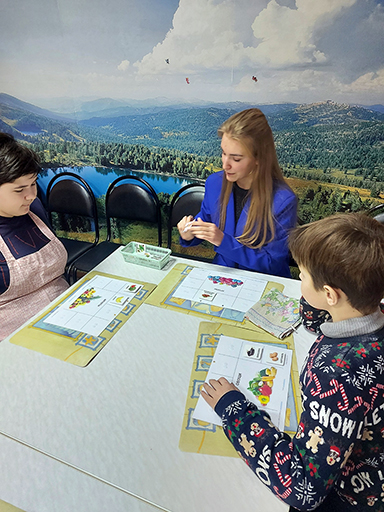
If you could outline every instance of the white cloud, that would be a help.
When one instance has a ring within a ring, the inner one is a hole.
[[[334,17],[338,16],[343,9],[351,7],[357,0],[296,0],[296,10],[278,4],[275,0],[271,0],[268,5],[255,19],[252,25],[254,36],[262,41],[256,48],[247,48],[247,56],[256,63],[273,67],[287,67],[291,65],[323,64],[327,59],[326,55],[316,47],[315,35],[317,31],[329,24]]]
[[[363,28],[367,28],[372,31],[376,31],[380,33],[382,33],[384,18],[384,5],[380,3],[378,3],[375,7],[373,12],[368,16],[367,23],[367,27]]]
[[[235,19],[237,24],[241,21],[247,23],[246,17],[250,7],[245,5],[247,0],[228,0],[224,1],[204,0],[181,0],[173,19],[173,26],[166,35],[165,39],[154,47],[151,53],[145,55],[141,61],[134,64],[140,74],[155,74],[160,72],[171,73],[189,73],[206,69],[215,70],[241,66],[245,61],[244,47],[240,36],[234,27]],[[264,0],[260,0],[251,6],[253,13],[261,8],[257,4],[265,4]],[[250,23],[248,18],[248,32]],[[165,62],[169,58],[169,65]],[[245,8],[241,10],[244,3]]]
[[[369,104],[382,103],[384,86],[384,68],[376,72],[370,72],[362,75],[357,79],[349,83],[341,82],[336,73],[319,69],[289,70],[277,70],[260,77],[257,83],[253,83],[248,75],[244,75],[235,89],[238,97],[257,103],[285,102],[310,103],[327,99],[339,102]]]
[[[130,66],[130,62],[128,60],[124,60],[118,65],[117,69],[124,72],[124,71],[128,70],[129,66]]]
[[[153,36],[152,26],[146,26],[145,38],[138,29],[142,37],[133,37],[120,27],[117,31],[120,43],[107,48],[102,52],[90,41],[88,48],[57,60],[57,54],[45,40],[33,40],[30,51],[41,56],[40,44],[49,49],[44,59],[39,57],[38,64],[27,54],[15,50],[2,64],[4,71],[0,76],[0,89],[28,100],[25,95],[86,95],[141,98],[159,96],[176,97],[191,100],[195,98],[217,101],[251,101],[257,103],[288,101],[301,103],[330,99],[337,101],[370,104],[383,102],[384,78],[383,42],[384,2],[376,0],[291,0],[289,8],[283,0],[180,0],[169,30],[171,11],[163,28]],[[147,7],[143,6],[138,11],[144,20]],[[132,9],[133,0],[121,0],[121,4],[130,4]],[[258,83],[252,82],[252,74],[258,77]],[[64,37],[69,38],[72,33],[64,32]],[[147,35],[150,30],[153,37],[149,40]],[[185,77],[190,78],[190,85],[186,84]],[[145,56],[136,62],[138,55]]]
[[[380,103],[383,101],[384,81],[384,67],[376,72],[370,72],[363,75],[350,84],[345,85],[341,85],[343,92],[364,93],[375,93],[381,97]]]
[[[328,25],[346,9],[352,6],[358,0],[296,0],[296,9],[280,5],[274,0],[223,0],[181,0],[173,19],[173,25],[162,42],[158,43],[143,59],[134,64],[139,74],[178,73],[195,73],[211,70],[238,69],[245,66],[256,67],[286,68],[292,66],[325,64],[327,57],[316,45],[316,34]]]
[[[304,92],[310,90],[312,91],[317,90],[325,91],[326,89],[330,89],[334,90],[335,86],[334,81],[334,77],[328,72],[310,69],[303,70],[305,71],[290,73],[286,73],[278,83],[278,89],[283,93],[291,94],[291,92],[298,91]]]
[[[336,74],[322,71],[306,70],[301,73],[293,74],[282,79],[279,84],[279,88],[282,92],[286,91],[290,94],[294,91],[299,91],[302,95],[315,90],[318,97],[321,93],[323,98],[329,98],[337,101],[359,103],[366,104],[367,102],[372,103],[382,103],[383,99],[384,81],[384,67],[376,72],[365,73],[352,82],[348,83],[340,81]]]
[[[285,102],[283,101],[302,103],[316,101],[333,96],[328,94],[334,86],[329,83],[329,73],[322,71],[306,69],[307,70],[275,70],[260,76],[257,83],[252,82],[250,76],[246,75],[242,78],[236,88],[236,93],[249,101],[257,103]]]

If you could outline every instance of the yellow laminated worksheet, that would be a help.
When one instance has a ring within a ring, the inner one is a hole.
[[[245,312],[269,289],[276,288],[282,291],[284,286],[278,283],[268,281],[257,274],[251,275],[245,271],[244,277],[230,269],[223,268],[218,266],[214,271],[178,263],[169,272],[146,301],[148,304],[198,316],[202,316],[209,320],[235,325],[240,325],[253,330],[258,328],[244,317]]]
[[[292,350],[292,359],[284,431],[291,435],[295,435],[301,413],[301,403],[299,385],[299,376],[294,349],[294,341],[292,336],[280,340],[259,328],[251,330],[220,323],[202,322],[200,324],[188,392],[179,444],[179,448],[183,451],[215,455],[231,456],[238,457],[233,447],[224,434],[221,427],[215,424],[195,419],[194,414],[200,394],[200,389],[206,378],[214,356],[217,345],[221,336],[226,336],[260,344],[266,344],[271,347],[271,354],[282,352],[286,349]]]
[[[11,337],[10,342],[73,364],[84,367],[93,359],[153,291],[156,285],[98,272],[92,271],[76,283],[64,297],[52,303],[51,307],[25,327]]]

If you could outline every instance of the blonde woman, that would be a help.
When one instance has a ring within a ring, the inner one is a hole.
[[[204,198],[200,212],[195,218],[188,216],[183,217],[178,225],[182,246],[198,245],[203,239],[211,242],[215,247],[216,255],[213,262],[217,264],[286,277],[290,277],[288,243],[287,245],[288,231],[296,225],[297,205],[296,196],[285,181],[278,163],[272,132],[264,114],[257,108],[245,110],[230,117],[218,130],[218,134],[221,139],[223,170],[208,177],[206,181]]]

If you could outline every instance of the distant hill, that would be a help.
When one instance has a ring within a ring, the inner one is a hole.
[[[36,110],[27,104],[27,108],[22,108],[23,101],[19,103],[9,101],[7,97],[6,103],[0,101],[0,129],[15,136],[15,138],[31,142],[37,142],[41,140],[52,142],[90,140],[110,141],[114,140],[113,136],[103,132],[98,133],[91,129],[84,127],[73,121],[69,120],[55,119],[55,115],[45,110],[36,108]],[[39,112],[43,111],[44,115]]]
[[[384,113],[384,105],[380,104],[376,104],[374,105],[366,106],[362,105],[358,105],[360,106],[367,109],[374,111],[381,112],[379,113]]]
[[[140,116],[150,114],[157,114],[176,110],[199,109],[207,109],[212,108],[228,110],[235,112],[250,108],[258,107],[267,115],[295,107],[297,104],[290,103],[282,104],[274,104],[258,105],[241,102],[216,103],[203,101],[200,102],[196,101],[187,102],[183,101],[177,102],[173,102],[165,98],[156,98],[152,100],[135,100],[119,101],[108,98],[104,98],[96,100],[84,102],[77,108],[75,112],[63,114],[67,117],[81,121],[95,118],[109,118],[127,116]]]
[[[26,102],[20,100],[10,95],[4,93],[0,93],[0,104],[12,108],[24,111],[41,116],[60,121],[68,121],[68,117],[61,114],[54,113],[49,110],[43,109]]]
[[[258,107],[267,115],[295,107],[298,105],[293,103],[275,104],[265,104],[257,105],[252,103],[238,102],[225,102],[219,103],[197,100],[188,101],[184,100],[170,99],[163,97],[152,98],[145,100],[117,100],[110,98],[101,98],[93,100],[85,100],[70,98],[64,98],[46,101],[51,105],[52,111],[35,106],[8,95],[0,93],[0,103],[16,108],[21,108],[29,112],[39,114],[52,119],[59,119],[65,121],[76,121],[86,120],[95,117],[121,117],[121,116],[154,114],[171,110],[183,110],[193,108],[208,108],[229,109],[234,111],[238,111],[250,108]]]
[[[218,107],[198,107],[185,109],[169,110],[148,114],[113,117],[94,117],[79,123],[83,126],[99,130],[109,134],[113,134],[120,139],[137,144],[154,145],[210,155],[217,154],[218,148],[217,129],[223,121],[236,112],[243,109],[244,104],[222,104]],[[372,140],[381,140],[381,131],[384,125],[384,115],[361,107],[327,101],[308,105],[285,104],[281,105],[263,105],[259,106],[267,116],[272,129],[275,135],[283,144],[286,137],[297,139],[303,130],[313,130],[314,138],[316,133],[316,148],[320,145],[323,151],[329,151],[333,144],[337,144],[338,135],[344,139],[344,133],[349,137],[347,147],[354,143],[356,137],[361,138],[361,130],[370,130]],[[332,132],[333,141],[326,142],[331,145],[326,149],[318,136],[316,131],[322,127]],[[356,145],[361,146],[362,141],[358,141]],[[359,126],[359,135],[355,132]],[[354,133],[350,134],[353,127]]]
[[[135,144],[143,143],[178,149],[189,152],[201,152],[206,153],[217,152],[219,147],[217,135],[217,128],[236,111],[231,109],[203,108],[195,108],[167,110],[149,114],[123,116],[107,118],[94,117],[80,122],[81,126],[107,131],[122,139]]]
[[[0,120],[3,130],[13,135],[17,138],[33,142],[42,138],[53,142],[57,142],[63,140],[77,140],[82,139],[76,126],[70,123],[57,121],[43,115],[35,114],[23,109],[12,107],[0,102]]]
[[[379,112],[374,112],[363,107],[353,106],[346,104],[340,104],[329,101],[316,103],[299,105],[291,110],[288,109],[273,115],[269,117],[269,119],[272,129],[277,131],[306,126],[306,127],[323,125],[330,126],[338,126],[359,124],[364,121],[384,122],[384,115]]]
[[[162,132],[166,137],[177,136],[188,133],[197,138],[206,138],[212,131],[212,127],[216,131],[221,122],[234,113],[252,106],[244,103],[229,103],[205,107],[195,107],[172,109],[138,115],[126,115],[102,117],[95,116],[80,123],[85,126],[89,126],[107,129],[121,136],[131,137],[135,136],[159,139]],[[374,121],[384,122],[384,115],[379,112],[375,112],[362,107],[340,104],[328,101],[306,105],[287,104],[279,105],[258,105],[268,118],[270,124],[273,129],[279,131],[304,126],[335,125],[347,125],[359,123],[363,121]]]

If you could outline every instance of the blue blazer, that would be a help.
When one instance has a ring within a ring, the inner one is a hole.
[[[236,237],[240,236],[243,232],[248,213],[250,198],[242,210],[238,223],[235,227],[235,213],[233,192],[231,194],[227,208],[223,240],[219,247],[215,246],[216,255],[213,262],[220,265],[286,277],[290,277],[288,241],[288,231],[296,225],[297,213],[297,198],[291,190],[279,184],[274,190],[273,207],[273,214],[275,222],[275,238],[260,249],[249,248],[237,241]],[[205,186],[205,194],[200,211],[196,218],[200,217],[204,221],[219,225],[220,206],[219,201],[222,184],[224,178],[224,171],[212,174],[207,178]],[[180,238],[181,245],[185,247],[200,244],[201,240],[195,238],[189,242]]]

